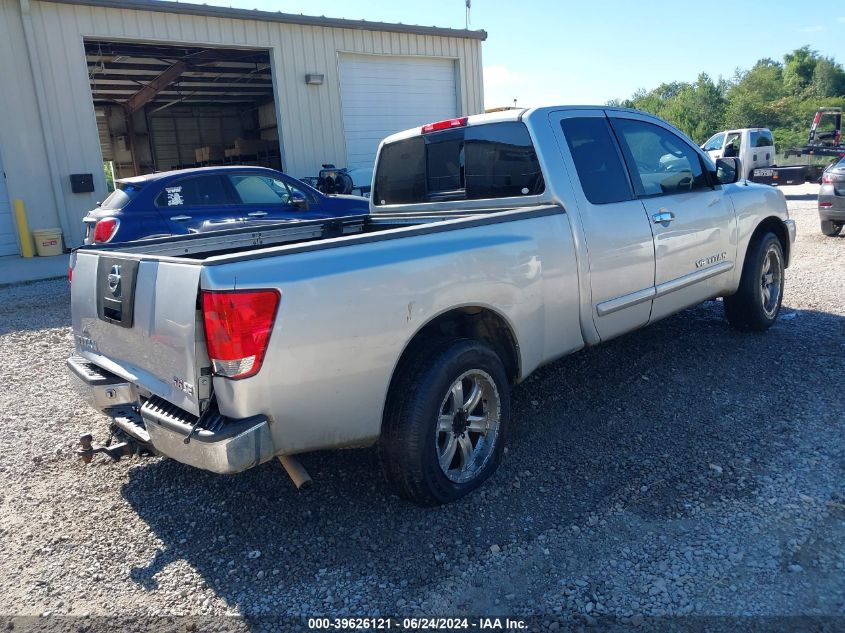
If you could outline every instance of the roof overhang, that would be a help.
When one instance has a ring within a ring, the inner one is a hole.
[[[480,40],[486,40],[488,34],[483,30],[471,30],[399,24],[381,22],[289,14],[277,12],[231,8],[164,0],[41,0],[47,2],[131,10],[150,11],[246,20],[253,20],[335,28],[417,34]]]

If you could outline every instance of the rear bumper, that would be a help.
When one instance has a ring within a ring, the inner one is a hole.
[[[67,362],[68,369],[78,392],[95,408],[110,416],[115,425],[137,440],[149,443],[159,453],[186,464],[216,473],[227,474],[241,472],[273,458],[275,453],[268,421],[264,415],[243,419],[226,418],[212,407],[199,419],[156,396],[143,399],[135,386],[105,371],[81,357],[70,357]]]

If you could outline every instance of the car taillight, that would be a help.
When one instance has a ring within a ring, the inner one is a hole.
[[[819,207],[822,208],[831,208],[833,205],[833,203],[831,202],[819,202]]]
[[[262,290],[202,291],[203,314],[207,349],[215,374],[232,379],[240,379],[255,375],[260,370],[272,330],[281,295],[277,289]]]
[[[76,262],[76,253],[74,250],[69,257],[68,278],[69,283],[72,283],[73,270],[75,266]]]
[[[114,237],[119,225],[119,220],[116,218],[105,218],[98,221],[94,230],[93,241],[96,243],[105,243],[110,241]]]
[[[432,123],[422,126],[421,131],[423,134],[436,131],[466,126],[468,121],[468,117],[460,117]]]
[[[822,183],[832,183],[833,181],[830,175],[826,173],[823,173],[822,179]]]

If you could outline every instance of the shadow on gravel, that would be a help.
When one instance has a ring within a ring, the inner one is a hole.
[[[818,199],[818,193],[806,193],[800,194],[794,193],[792,194],[784,192],[785,198],[790,201],[814,201]]]
[[[371,449],[305,455],[302,460],[316,482],[309,492],[296,491],[279,465],[273,462],[236,476],[216,476],[165,459],[133,468],[122,493],[165,546],[131,575],[142,587],[156,588],[155,574],[178,558],[195,568],[219,597],[248,611],[263,603],[275,615],[293,607],[309,613],[337,611],[344,603],[333,601],[338,582],[352,588],[339,594],[365,596],[379,591],[378,585],[410,587],[405,595],[424,596],[427,588],[487,553],[491,544],[528,539],[546,529],[587,523],[590,513],[620,506],[656,523],[683,518],[691,506],[716,498],[741,500],[754,493],[758,474],[773,457],[791,449],[803,420],[817,419],[824,402],[835,402],[845,366],[845,318],[827,313],[783,309],[781,320],[766,334],[743,334],[730,329],[722,317],[721,302],[712,301],[606,345],[576,354],[544,368],[515,389],[510,449],[497,475],[477,493],[458,503],[442,508],[420,509],[390,495],[382,479],[376,453]],[[273,603],[281,595],[314,596],[303,604]]]

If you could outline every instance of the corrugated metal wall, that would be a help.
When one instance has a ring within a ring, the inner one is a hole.
[[[101,154],[83,47],[83,37],[260,48],[270,49],[279,115],[284,166],[291,174],[314,174],[325,161],[343,164],[346,159],[338,76],[338,52],[350,52],[375,54],[443,56],[457,59],[460,108],[462,115],[483,112],[482,78],[480,40],[462,38],[291,24],[264,21],[189,15],[32,1],[31,8],[34,37],[38,47],[37,69],[43,78],[53,147],[65,194],[65,204],[72,232],[69,243],[80,244],[82,236],[80,220],[96,200],[105,198],[105,182],[100,165]],[[70,194],[64,183],[70,173],[93,172],[97,191],[93,194]],[[303,82],[305,73],[325,74],[323,86],[308,86]],[[19,15],[18,0],[0,0],[3,8]],[[12,58],[20,65],[20,47]],[[3,80],[9,76],[3,66]]]
[[[59,226],[57,199],[47,181],[49,177],[48,162],[23,30],[19,3],[15,0],[0,0],[0,77],[4,85],[0,92],[0,153],[2,157],[9,199],[21,199],[25,202],[29,219],[30,228],[49,228]],[[9,215],[9,206],[3,204],[0,213]],[[11,215],[6,222],[11,227]]]

